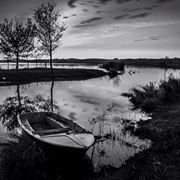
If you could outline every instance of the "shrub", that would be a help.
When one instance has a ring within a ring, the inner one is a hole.
[[[100,67],[107,70],[108,71],[120,71],[124,70],[124,63],[122,62],[114,61],[110,61],[106,63],[105,63],[102,65]]]
[[[153,112],[154,110],[161,109],[162,106],[167,106],[165,105],[170,104],[177,103],[180,99],[180,79],[174,78],[171,75],[167,81],[162,80],[158,86],[151,82],[150,84],[143,87],[137,88],[133,88],[130,93],[125,93],[121,95],[128,97],[134,106],[134,110],[135,109],[139,108],[146,112]]]

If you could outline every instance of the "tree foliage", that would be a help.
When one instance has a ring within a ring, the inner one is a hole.
[[[61,26],[58,22],[58,18],[61,16],[60,12],[56,11],[55,9],[56,5],[51,3],[47,3],[49,4],[42,4],[39,8],[35,10],[34,14],[34,18],[36,23],[37,29],[37,36],[40,43],[40,47],[37,49],[39,50],[45,55],[49,55],[51,68],[52,70],[52,53],[59,45],[59,41],[61,38],[66,28],[64,24],[61,24]]]
[[[19,22],[16,18],[10,20],[6,19],[1,23],[0,24],[0,51],[4,56],[5,58],[10,59],[16,59],[16,69],[18,69],[18,66],[19,58],[23,58],[29,56],[34,48],[34,47],[35,25],[32,22],[30,18],[28,18],[25,24],[23,22]]]

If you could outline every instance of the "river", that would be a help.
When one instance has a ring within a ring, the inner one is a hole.
[[[131,134],[123,131],[126,120],[130,120],[130,122],[136,122],[140,120],[145,120],[149,118],[147,115],[137,110],[132,110],[132,106],[128,99],[120,94],[128,92],[134,87],[138,87],[143,86],[151,82],[158,84],[161,80],[165,80],[172,74],[176,77],[180,75],[180,71],[178,70],[154,68],[140,68],[127,66],[124,73],[111,79],[107,76],[99,78],[82,81],[69,81],[43,82],[34,83],[23,85],[19,85],[19,93],[21,97],[27,97],[31,99],[40,95],[42,97],[47,100],[52,98],[57,107],[59,112],[64,116],[69,118],[75,121],[96,135],[101,134],[101,135],[110,134],[116,136],[116,138],[110,138],[95,144],[87,153],[92,160],[97,172],[102,166],[109,165],[115,167],[120,167],[127,159],[140,151],[149,147],[151,141],[145,140],[141,140],[137,137],[132,136]],[[17,97],[17,86],[4,86],[0,88],[0,97],[1,109],[6,102],[5,100],[10,97]],[[2,142],[7,138],[7,131],[0,125],[0,136]]]

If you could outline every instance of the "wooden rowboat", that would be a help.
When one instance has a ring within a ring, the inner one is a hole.
[[[93,145],[95,141],[95,139],[92,133],[86,131],[86,130],[76,123],[68,119],[54,113],[48,112],[35,112],[31,113],[28,113],[19,115],[18,117],[18,121],[20,125],[21,128],[30,136],[35,140],[39,142],[45,146],[46,147],[50,147],[55,149],[59,151],[59,150],[63,150],[65,152],[77,152],[83,153],[87,151],[89,147]]]

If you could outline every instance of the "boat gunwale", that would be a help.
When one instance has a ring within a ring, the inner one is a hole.
[[[21,116],[28,114],[38,114],[40,113],[45,114],[49,114],[49,113],[57,115],[57,114],[50,112],[32,112],[28,113],[24,113],[17,116],[18,122],[21,128],[28,134],[37,140],[41,142],[52,146],[56,146],[58,147],[70,149],[85,150],[89,149],[95,142],[95,139],[92,133],[89,132],[78,124],[77,124],[73,122],[71,122],[75,124],[85,131],[86,132],[80,132],[75,134],[91,134],[94,139],[93,140],[92,144],[89,146],[82,146],[84,145],[77,147],[79,146],[69,146],[61,144],[61,145],[57,143],[52,143],[44,140],[43,137],[38,134],[35,134],[31,131],[27,129],[23,123],[23,122],[20,117]],[[61,135],[66,135],[67,138],[68,136],[66,134],[67,133],[61,133]],[[68,120],[71,121],[68,119],[63,117],[63,118]],[[58,116],[60,116],[59,114]]]

